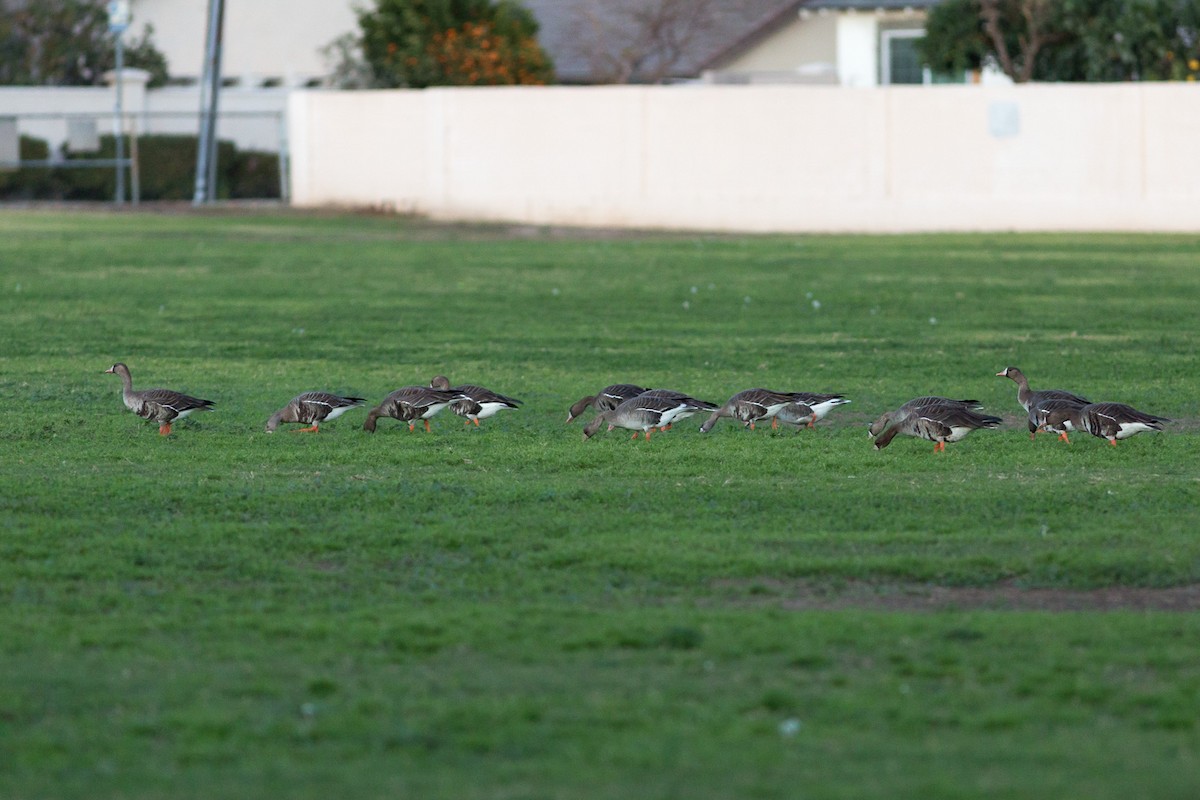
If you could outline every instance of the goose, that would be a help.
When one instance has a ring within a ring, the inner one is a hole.
[[[686,407],[672,417],[670,421],[662,429],[668,430],[673,422],[689,417],[701,411],[711,411],[717,408],[716,404],[698,399],[682,392],[666,389],[651,389],[642,393],[639,397],[681,401],[686,403]]]
[[[678,417],[699,410],[687,399],[674,399],[641,395],[625,401],[613,409],[600,412],[583,428],[583,436],[585,441],[593,436],[601,426],[607,423],[609,432],[617,427],[634,430],[633,439],[637,438],[639,431],[644,433],[645,439],[649,441],[651,432],[656,428],[666,428]]]
[[[1031,405],[1028,414],[1028,425],[1031,439],[1036,438],[1037,431],[1046,431],[1058,434],[1059,440],[1070,443],[1068,433],[1076,429],[1073,421],[1071,411],[1085,407],[1077,402],[1065,399],[1045,399]]]
[[[292,432],[319,432],[319,425],[337,418],[349,410],[360,406],[366,402],[364,398],[343,396],[321,391],[304,392],[295,397],[285,406],[274,413],[266,422],[266,433],[273,433],[281,423],[295,423],[308,424],[310,427],[296,429]]]
[[[775,415],[775,419],[785,424],[796,425],[798,429],[802,427],[812,427],[818,418],[816,413],[812,406],[802,402],[790,402],[782,407]]]
[[[416,420],[423,420],[426,432],[430,430],[429,419],[456,399],[461,399],[461,395],[452,391],[440,390],[422,386],[407,386],[393,391],[376,407],[369,412],[363,427],[365,431],[374,432],[376,428],[376,420],[380,417],[391,417],[408,423],[410,432],[414,430]]]
[[[901,433],[935,442],[934,452],[944,452],[946,443],[959,441],[978,428],[997,428],[1003,422],[999,417],[984,415],[959,405],[929,405],[906,409],[899,409],[884,415],[884,431],[875,439],[874,446],[877,451],[887,447],[895,436]]]
[[[117,362],[102,374],[116,374],[121,378],[123,385],[122,398],[125,406],[131,411],[141,417],[158,422],[160,435],[170,435],[173,421],[184,418],[198,410],[204,411],[211,410],[214,404],[212,401],[196,398],[176,391],[160,388],[137,391],[133,390],[131,374],[126,364]]]
[[[488,418],[505,409],[516,409],[521,405],[520,401],[500,394],[481,386],[468,384],[451,387],[447,376],[439,375],[431,380],[430,387],[434,389],[453,392],[460,395],[459,399],[453,400],[450,405],[455,414],[466,419],[465,424],[479,426],[479,420]]]
[[[802,409],[791,410],[788,406],[799,405],[807,406],[811,411],[811,418],[807,422],[807,427],[811,428],[837,406],[852,402],[840,394],[826,394],[802,392],[793,393],[793,402],[777,413],[775,419],[787,421],[797,416],[797,414],[803,415]]]
[[[982,405],[975,399],[955,399],[939,396],[931,396],[927,395],[911,399],[899,407],[898,411],[905,411],[926,406],[954,406],[973,411],[982,411]],[[878,436],[886,427],[893,411],[883,415],[869,426],[869,435],[873,437]]]
[[[1107,439],[1112,446],[1116,446],[1117,440],[1124,439],[1145,431],[1163,431],[1163,425],[1171,420],[1145,413],[1125,404],[1110,402],[1101,402],[1074,408],[1067,411],[1068,418],[1074,429],[1084,431],[1099,438]],[[1048,421],[1042,429],[1051,430]]]
[[[614,384],[606,387],[596,394],[586,396],[580,399],[570,407],[566,422],[569,424],[590,406],[598,412],[613,410],[621,403],[646,392],[648,388],[630,384]]]
[[[848,402],[842,395],[822,395],[800,392],[779,392],[762,388],[755,388],[737,392],[722,406],[714,411],[700,428],[701,432],[708,432],[721,417],[735,418],[753,431],[756,422],[771,418],[773,428],[777,428],[776,415],[789,404],[802,403],[808,406],[811,413],[809,422],[814,422],[822,417],[835,406]],[[789,413],[789,419],[802,412],[800,408]]]
[[[1057,399],[1069,400],[1084,405],[1090,403],[1091,401],[1068,391],[1055,389],[1032,391],[1026,376],[1016,366],[1010,366],[995,375],[999,377],[1007,377],[1018,384],[1018,401],[1024,409],[1028,412],[1032,406],[1044,400]]]

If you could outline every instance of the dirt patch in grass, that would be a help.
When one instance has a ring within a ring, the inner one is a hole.
[[[855,582],[836,585],[761,580],[750,582],[722,582],[719,588],[726,592],[745,591],[744,600],[751,603],[759,602],[792,610],[841,610],[850,609],[917,612],[924,611],[971,610],[1081,612],[1112,611],[1153,611],[1186,612],[1200,610],[1200,585],[1159,588],[1131,587],[1108,587],[1093,589],[1026,588],[1008,582],[982,587],[957,587],[920,584],[874,584]]]

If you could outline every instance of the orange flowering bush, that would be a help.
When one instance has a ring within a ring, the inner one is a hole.
[[[537,23],[529,12],[512,0],[376,0],[376,8],[360,13],[359,22],[363,33],[362,50],[378,85],[417,88],[442,85],[458,86],[479,85],[540,85],[553,81],[553,69],[549,58],[536,41]]]

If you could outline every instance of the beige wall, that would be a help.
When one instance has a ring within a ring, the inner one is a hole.
[[[226,0],[221,73],[228,78],[246,79],[249,86],[265,78],[279,78],[288,86],[302,85],[306,80],[327,74],[329,68],[319,51],[340,35],[358,30],[353,4],[344,0]],[[146,22],[153,25],[155,45],[168,56],[170,74],[174,77],[198,78],[202,73],[207,25],[207,0],[131,0],[133,21],[131,32],[139,37]]]
[[[297,91],[289,98],[294,200],[298,205],[380,205],[446,219],[506,220],[526,223],[758,231],[1076,230],[1200,230],[1200,108],[1194,88],[1181,84],[1075,86],[838,88],[834,87],[649,87],[458,89],[350,93]]]
[[[835,65],[837,60],[836,41],[837,15],[825,14],[802,20],[797,16],[758,44],[751,50],[718,67],[723,71],[742,72],[794,70],[810,64],[824,64]]]

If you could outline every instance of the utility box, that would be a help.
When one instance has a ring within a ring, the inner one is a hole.
[[[17,168],[20,160],[19,137],[17,118],[13,116],[0,116],[0,170],[13,170]]]
[[[97,152],[100,148],[100,142],[97,123],[95,118],[90,116],[73,116],[67,118],[67,147],[70,152],[74,153]]]

